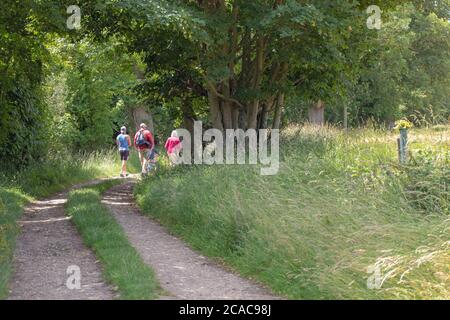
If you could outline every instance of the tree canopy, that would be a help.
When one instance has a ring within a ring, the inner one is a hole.
[[[0,147],[1,157],[17,159],[19,165],[44,154],[49,145],[48,139],[58,140],[60,146],[67,146],[75,150],[87,150],[108,145],[120,118],[131,123],[130,110],[142,105],[153,113],[158,131],[166,133],[175,125],[191,129],[194,120],[203,119],[209,127],[221,129],[280,128],[285,122],[304,121],[308,110],[316,106],[324,107],[326,120],[338,124],[348,120],[349,125],[362,125],[370,118],[380,123],[389,123],[402,116],[420,123],[445,121],[450,115],[449,97],[450,39],[449,14],[450,2],[417,0],[406,1],[294,0],[151,0],[21,1],[5,0],[0,13]],[[78,5],[81,9],[81,28],[73,31],[66,26],[69,5]],[[381,8],[381,26],[380,30],[367,28],[367,20],[372,14],[366,10],[372,4]]]

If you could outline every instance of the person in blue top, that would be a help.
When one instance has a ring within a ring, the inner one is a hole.
[[[121,129],[121,133],[117,136],[117,144],[119,148],[120,157],[122,162],[122,170],[120,176],[120,177],[124,177],[128,176],[127,171],[127,162],[129,155],[130,147],[132,146],[130,137],[127,133],[127,129],[124,125]]]

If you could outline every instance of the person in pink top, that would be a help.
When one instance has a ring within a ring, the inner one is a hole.
[[[165,148],[166,150],[172,165],[176,165],[179,154],[182,148],[182,145],[177,133],[175,129],[174,131],[172,131],[171,137],[168,138],[165,144]]]

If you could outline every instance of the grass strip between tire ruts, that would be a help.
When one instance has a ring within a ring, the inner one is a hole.
[[[101,262],[104,278],[119,291],[119,299],[155,299],[158,295],[159,287],[153,271],[144,263],[136,250],[129,242],[122,228],[105,206],[101,205],[101,194],[121,181],[111,181],[101,183],[97,185],[70,192],[68,203],[66,205],[66,213],[70,215],[84,242],[95,254]]]

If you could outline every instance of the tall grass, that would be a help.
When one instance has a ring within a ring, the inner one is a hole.
[[[419,161],[403,168],[397,164],[396,133],[364,129],[344,132],[332,128],[290,127],[283,132],[281,169],[277,176],[262,177],[256,168],[245,166],[182,167],[160,172],[158,176],[143,182],[136,190],[136,199],[145,212],[157,218],[173,232],[186,240],[195,248],[232,266],[245,275],[252,276],[269,285],[277,293],[296,299],[376,299],[380,298],[421,299],[450,299],[450,273],[448,197],[448,159],[443,155],[450,149],[448,131],[419,130],[411,132],[410,150],[415,159],[425,143],[433,155],[426,158],[433,163],[430,174]],[[369,289],[373,269],[381,272],[377,289]],[[417,189],[424,198],[433,195],[428,202],[421,201],[419,206],[412,196]],[[428,186],[423,190],[414,170],[424,170],[420,178]]]
[[[15,239],[19,231],[16,221],[22,214],[24,205],[34,198],[44,197],[68,187],[73,184],[93,179],[118,175],[120,171],[120,162],[115,151],[102,151],[85,155],[70,155],[60,154],[48,157],[47,161],[33,165],[20,172],[8,172],[5,165],[0,172],[0,299],[5,298],[8,292],[8,283],[12,270],[12,260],[14,249]],[[139,166],[137,157],[133,152],[130,164],[131,171],[137,172]]]
[[[3,177],[0,173],[0,185],[8,185],[19,189],[26,193],[36,197],[43,197],[65,188],[73,184],[96,178],[116,176],[120,174],[120,160],[115,150],[108,150],[104,151],[99,151],[87,154],[76,154],[78,155],[64,154],[50,155],[45,162],[39,163],[31,166],[22,171],[13,173],[3,171]],[[136,154],[132,152],[129,166],[130,172],[139,172],[139,161]]]

